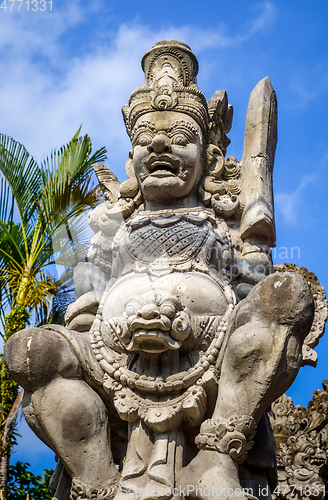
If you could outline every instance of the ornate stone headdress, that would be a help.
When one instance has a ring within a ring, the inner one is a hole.
[[[156,110],[174,110],[188,114],[196,120],[206,135],[209,121],[207,102],[203,93],[199,91],[196,81],[198,70],[198,62],[191,50],[186,44],[176,41],[162,41],[155,44],[144,56],[142,60],[142,67],[145,73],[145,83],[131,94],[128,104],[122,108],[125,123],[129,136],[133,137],[133,129],[138,118],[148,112]]]

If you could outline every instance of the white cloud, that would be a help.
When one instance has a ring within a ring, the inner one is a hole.
[[[20,59],[26,57],[30,59],[36,56],[46,56],[55,62],[58,58],[59,54],[58,38],[62,35],[69,29],[82,23],[88,14],[88,7],[82,7],[82,0],[73,0],[65,5],[65,11],[54,9],[51,13],[49,10],[44,12],[27,12],[25,4],[18,13],[18,6],[14,6],[13,11],[4,13],[1,19],[0,44],[3,48],[2,59],[10,57],[13,66],[16,62],[16,58]]]
[[[1,132],[11,136],[23,143],[30,153],[39,160],[55,147],[59,147],[71,138],[82,122],[83,126],[82,132],[88,132],[97,148],[105,145],[109,152],[109,162],[117,172],[119,165],[123,167],[129,147],[129,142],[125,132],[120,109],[126,103],[131,91],[142,83],[143,76],[140,66],[141,56],[159,39],[180,39],[190,44],[197,53],[212,47],[221,47],[241,43],[261,30],[274,11],[273,5],[268,1],[258,4],[252,18],[238,34],[227,35],[227,28],[222,24],[213,32],[196,27],[171,27],[156,31],[136,23],[121,25],[113,38],[103,38],[101,44],[96,34],[93,47],[89,43],[87,52],[78,52],[72,57],[65,40],[73,29],[80,26],[92,15],[101,11],[101,1],[88,5],[81,0],[72,0],[62,9],[50,12],[19,16],[17,11],[1,19],[0,43],[3,48],[0,58],[0,70],[2,77],[0,83],[1,104],[0,109]]]
[[[289,86],[291,98],[289,104],[289,108],[304,109],[308,106],[321,98],[323,94],[327,93],[328,85],[328,69],[326,61],[312,66],[310,70],[307,65],[306,68],[302,65],[301,67],[295,63],[291,65],[292,70],[291,71]]]
[[[248,31],[248,36],[249,38],[254,35],[260,31],[267,31],[272,25],[275,21],[277,16],[277,11],[276,7],[272,3],[268,1],[264,1],[256,4],[253,7],[253,11],[259,13],[256,17],[250,21],[250,25]]]
[[[299,202],[299,195],[298,191],[293,193],[275,193],[275,206],[276,210],[281,212],[284,218],[284,222],[289,223],[297,221],[297,206]]]
[[[306,196],[306,191],[308,187],[318,181],[318,174],[315,172],[310,175],[304,176],[297,187],[293,192],[289,193],[283,192],[279,192],[275,193],[275,206],[276,210],[282,214],[285,223],[293,223],[293,224],[299,220],[301,215],[300,210],[301,203],[304,204],[304,199]]]

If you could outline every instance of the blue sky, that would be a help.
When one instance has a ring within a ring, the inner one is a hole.
[[[164,39],[177,39],[188,43],[198,57],[200,68],[198,84],[208,99],[219,89],[225,89],[234,108],[234,122],[229,136],[232,141],[227,153],[241,159],[246,111],[250,93],[260,79],[269,75],[278,97],[278,141],[274,177],[277,236],[276,263],[291,261],[314,272],[328,291],[327,251],[328,237],[328,199],[327,195],[328,143],[327,125],[328,107],[328,5],[326,0],[216,1],[199,3],[194,0],[167,3],[146,1],[138,2],[63,0],[52,0],[52,12],[48,1],[44,13],[40,2],[38,11],[27,10],[27,3],[20,4],[7,1],[7,10],[0,8],[0,132],[13,137],[24,144],[30,153],[40,160],[54,148],[68,142],[82,123],[82,132],[90,134],[95,150],[105,145],[109,151],[107,165],[122,181],[125,177],[124,167],[129,146],[120,111],[132,91],[143,82],[140,58],[155,42]],[[317,347],[319,359],[317,368],[304,367],[289,392],[296,404],[306,405],[314,390],[321,387],[321,381],[328,376],[325,360],[328,346],[328,334]],[[54,464],[52,455],[20,424],[24,436],[13,458],[29,461],[37,473]],[[292,247],[298,247],[291,256]]]

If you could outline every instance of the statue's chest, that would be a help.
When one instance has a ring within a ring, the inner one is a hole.
[[[161,266],[172,268],[182,266],[191,268],[196,263],[200,263],[205,267],[208,262],[211,251],[215,241],[215,235],[211,225],[207,222],[206,218],[193,216],[181,215],[171,215],[167,216],[147,218],[133,222],[128,230],[123,237],[119,245],[121,255],[125,265],[128,261],[132,261],[149,266]]]

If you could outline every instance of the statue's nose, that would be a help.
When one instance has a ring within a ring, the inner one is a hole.
[[[147,320],[153,319],[160,318],[160,314],[159,309],[158,309],[156,304],[148,304],[144,306],[138,311],[137,316]]]
[[[151,143],[148,147],[148,151],[158,153],[169,152],[171,151],[171,147],[169,142],[168,141],[163,135],[157,134],[153,139]]]

